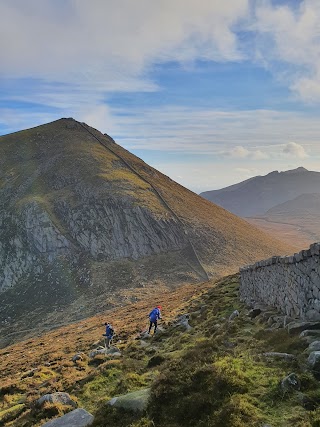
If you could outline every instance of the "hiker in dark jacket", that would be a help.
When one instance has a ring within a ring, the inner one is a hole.
[[[110,344],[112,340],[114,333],[114,331],[111,324],[106,322],[106,324],[105,322],[106,330],[105,334],[102,335],[105,336],[105,341],[107,349],[108,348],[110,348]]]
[[[160,319],[161,319],[161,311],[162,307],[161,306],[157,306],[150,312],[149,317],[150,323],[148,333],[150,334],[152,326],[154,325],[154,333],[156,332],[157,328],[157,320]]]

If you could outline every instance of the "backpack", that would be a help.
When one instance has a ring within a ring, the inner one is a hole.
[[[114,334],[114,330],[111,325],[109,325],[107,334],[112,337]]]

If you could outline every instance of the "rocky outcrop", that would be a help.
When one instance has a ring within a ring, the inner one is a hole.
[[[258,262],[252,265],[246,266],[240,269],[241,282],[240,289],[240,296],[241,300],[249,304],[256,302],[261,302],[274,307],[291,317],[300,318],[313,321],[320,321],[320,243],[313,243],[308,250],[304,250],[291,256],[282,257],[276,256],[269,259]]]
[[[90,413],[83,409],[79,408],[72,411],[68,413],[61,417],[57,418],[42,425],[42,427],[85,427],[89,426],[93,423],[94,417]]]

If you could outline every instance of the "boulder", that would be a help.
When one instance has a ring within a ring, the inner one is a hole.
[[[40,427],[86,427],[91,425],[93,421],[94,417],[90,413],[83,409],[79,408],[72,411],[68,413],[63,416],[47,422]]]
[[[281,388],[284,393],[287,393],[293,390],[299,390],[301,385],[300,381],[298,377],[295,373],[292,373],[287,376],[281,381]]]
[[[309,356],[308,359],[308,363],[312,369],[312,370],[319,371],[320,365],[320,351],[312,351]]]
[[[320,351],[320,341],[318,340],[316,341],[312,341],[314,342],[310,343],[309,347],[307,348],[307,352]]]
[[[77,403],[73,400],[71,398],[69,394],[64,392],[54,392],[56,393],[46,394],[38,399],[35,403],[36,407],[42,407],[46,402],[51,403],[59,403],[64,405],[71,406],[76,408],[77,407]]]
[[[129,410],[136,412],[142,412],[146,410],[150,396],[150,388],[145,388],[147,389],[143,389],[123,395],[112,398],[108,403],[110,405],[114,407]]]

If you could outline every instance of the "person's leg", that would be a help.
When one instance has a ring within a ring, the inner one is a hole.
[[[154,334],[156,332],[157,326],[157,320],[155,320],[154,325],[155,325],[154,330]]]
[[[106,337],[106,344],[107,348],[110,348],[110,343],[111,339],[108,337]]]
[[[153,322],[150,321],[150,323],[148,333],[150,333],[152,326]]]

